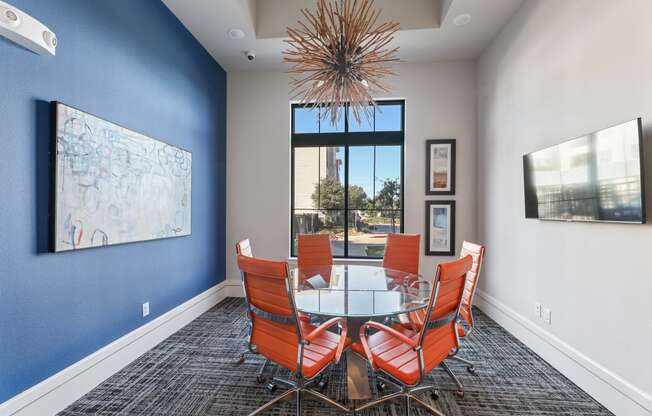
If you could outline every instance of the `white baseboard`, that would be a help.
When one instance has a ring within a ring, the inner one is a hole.
[[[224,281],[115,341],[0,405],[0,415],[12,416],[53,415],[60,411],[181,328],[227,297],[243,297],[241,282],[234,279]],[[476,303],[479,308],[606,407],[617,415],[630,416],[652,416],[652,397],[551,334],[487,293],[477,289]]]
[[[238,297],[243,298],[244,296],[244,291],[242,285],[242,283],[240,279],[228,279],[224,282],[229,285],[228,297]]]
[[[478,289],[476,293],[475,302],[480,309],[554,367],[616,415],[621,416],[647,416],[652,415],[652,397],[629,382],[585,355],[492,296]]]
[[[233,281],[226,280],[118,339],[29,389],[0,404],[0,416],[43,416],[56,414],[133,361],[225,298],[231,296],[231,292],[237,293],[237,288]]]

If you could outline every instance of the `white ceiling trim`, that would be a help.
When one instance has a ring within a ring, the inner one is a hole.
[[[275,37],[283,34],[287,25],[299,20],[301,7],[315,8],[316,0],[192,0],[162,0],[204,47],[226,71],[279,71],[285,69],[281,53],[285,46],[283,38]],[[405,62],[429,62],[455,60],[475,59],[500,31],[524,0],[377,0],[375,6],[384,7],[381,19],[398,19],[403,28],[395,37],[394,44],[400,47],[399,57]],[[464,26],[456,26],[453,22],[455,17],[467,13],[472,16],[471,22]],[[229,38],[228,29],[241,29],[245,34],[244,38],[238,40]],[[245,51],[255,51],[256,59],[252,62],[246,58]]]

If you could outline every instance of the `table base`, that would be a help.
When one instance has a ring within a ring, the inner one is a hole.
[[[371,390],[369,384],[369,380],[367,366],[367,360],[350,350],[346,354],[347,362],[347,388],[349,400],[364,400],[372,398]],[[360,342],[359,334],[360,328],[370,318],[350,318],[347,319],[347,328],[349,336],[352,342]]]
[[[367,361],[354,352],[349,350],[346,357],[347,365],[347,388],[349,400],[364,400],[372,398],[369,382],[367,366]]]

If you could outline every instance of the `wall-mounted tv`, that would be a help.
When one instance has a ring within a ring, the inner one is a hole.
[[[523,156],[526,218],[571,221],[597,221],[645,224],[644,172],[641,119],[639,118],[602,130],[541,150]]]

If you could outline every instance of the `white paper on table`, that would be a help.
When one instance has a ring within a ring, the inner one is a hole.
[[[328,288],[328,284],[323,277],[319,274],[307,279],[307,282],[315,289],[319,289]]]

